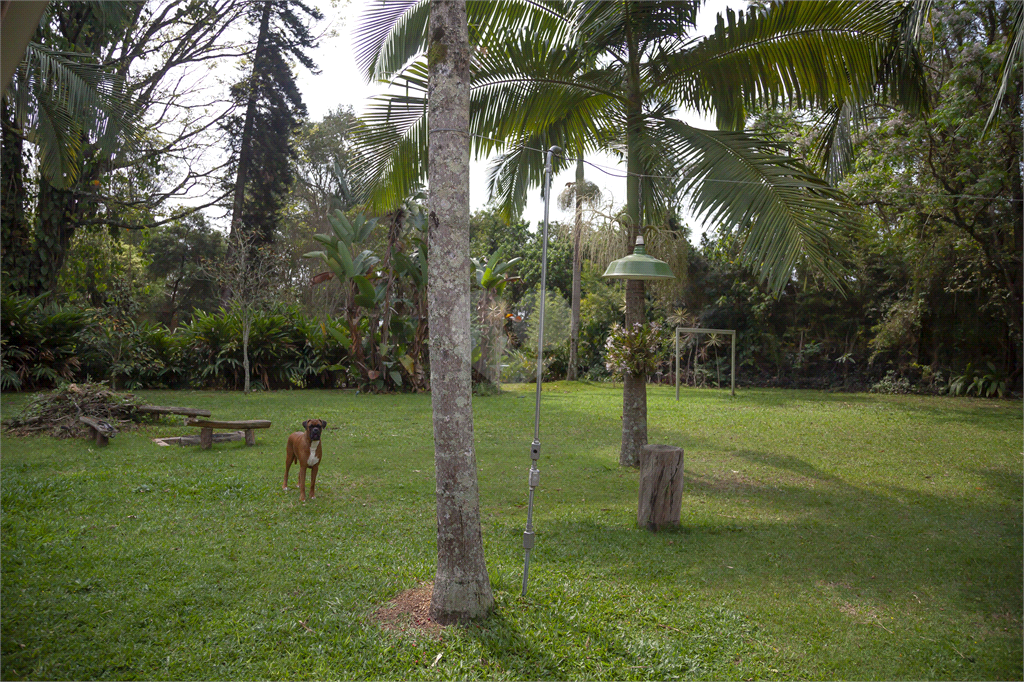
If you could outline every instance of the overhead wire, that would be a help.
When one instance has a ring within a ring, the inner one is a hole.
[[[674,176],[625,172],[595,163],[586,159],[566,156],[564,153],[559,155],[567,161],[581,161],[586,165],[590,166],[603,173],[610,176],[624,179],[633,176],[644,178],[674,180]],[[1010,197],[991,197],[980,195],[954,194],[929,194],[909,192],[900,192],[901,195],[923,198],[957,198],[990,201],[1022,202],[1024,199],[1017,199]],[[721,179],[706,178],[703,182],[713,182],[727,184],[735,184],[763,186],[764,183],[753,181]],[[504,141],[473,132],[470,136],[502,144]],[[516,146],[521,149],[543,153],[547,151],[525,145]]]

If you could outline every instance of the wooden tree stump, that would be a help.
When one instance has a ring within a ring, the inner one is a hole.
[[[639,498],[637,524],[654,532],[667,526],[680,524],[683,483],[683,469],[684,453],[682,448],[659,444],[649,444],[642,447],[640,458]]]
[[[200,434],[200,443],[201,449],[208,449],[212,446],[213,438],[213,427],[202,427]]]

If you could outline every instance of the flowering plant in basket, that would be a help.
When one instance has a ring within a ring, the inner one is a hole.
[[[628,373],[634,376],[644,376],[653,372],[658,358],[661,345],[660,333],[662,328],[658,323],[645,324],[635,323],[630,330],[614,323],[606,343],[605,365],[608,371],[618,378]]]

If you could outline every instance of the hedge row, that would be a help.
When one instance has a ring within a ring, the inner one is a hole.
[[[222,309],[212,313],[194,311],[192,322],[172,330],[161,324],[137,320],[106,311],[49,303],[42,297],[12,295],[0,297],[0,389],[5,390],[26,390],[51,387],[62,381],[109,380],[114,388],[132,390],[142,388],[239,388],[244,384],[241,318],[237,314]],[[257,314],[252,325],[248,347],[253,385],[258,389],[343,386],[358,380],[350,365],[346,344],[350,333],[341,321],[309,320],[295,307],[280,307]]]

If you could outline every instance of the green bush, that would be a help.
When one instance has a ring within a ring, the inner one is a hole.
[[[91,321],[90,313],[70,305],[44,304],[48,294],[33,298],[17,294],[0,296],[0,390],[34,389],[54,386],[60,381],[73,379],[80,367],[79,348],[79,335]]]
[[[910,380],[904,376],[899,376],[895,370],[890,370],[886,374],[884,378],[871,386],[870,392],[883,394],[900,395],[908,394],[912,392],[912,386]]]
[[[318,386],[333,387],[348,382],[352,376],[348,364],[348,332],[342,321],[316,321],[305,318],[297,308],[280,308],[256,314],[251,328],[248,349],[252,378],[257,391],[277,388]],[[194,311],[192,321],[180,328],[185,340],[188,381],[195,387],[239,388],[244,382],[241,318],[236,314],[222,309],[214,313]]]
[[[1005,375],[999,371],[993,362],[986,362],[987,372],[973,367],[973,363],[968,363],[963,374],[952,378],[948,387],[948,394],[956,396],[968,396],[973,394],[979,397],[1004,397],[1007,392],[1007,381]]]

